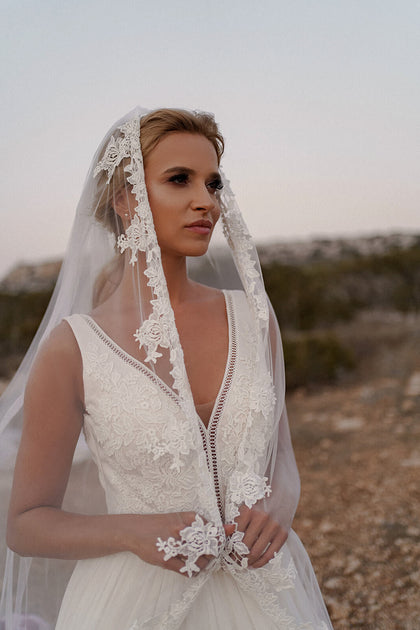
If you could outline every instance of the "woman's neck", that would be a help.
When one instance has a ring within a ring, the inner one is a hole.
[[[191,283],[188,278],[186,263],[186,257],[179,257],[169,256],[162,252],[162,264],[167,284],[170,300],[174,309],[177,304],[181,303],[187,299],[191,288]]]
[[[162,265],[165,276],[171,303],[174,308],[187,299],[191,291],[192,284],[187,275],[186,257],[179,257],[169,256],[162,253]],[[118,298],[123,300],[128,307],[132,303],[136,303],[135,292],[135,288],[140,284],[140,291],[144,291],[146,295],[149,290],[147,286],[148,279],[141,270],[139,274],[137,267],[132,267],[126,258],[122,278],[114,297],[118,294]],[[141,269],[145,269],[145,261],[139,260],[138,264]]]

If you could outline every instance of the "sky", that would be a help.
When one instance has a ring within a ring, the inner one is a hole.
[[[139,104],[149,108],[172,106],[213,111],[227,142],[223,164],[250,230],[257,241],[420,231],[420,0],[192,0],[112,0],[36,0],[1,0],[0,57],[2,134],[0,204],[0,277],[18,263],[46,260],[63,255],[87,169],[98,144],[114,121]]]

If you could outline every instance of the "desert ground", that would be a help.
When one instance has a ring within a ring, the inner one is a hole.
[[[301,499],[294,525],[310,555],[335,629],[394,630],[420,630],[420,320],[415,317],[372,315],[355,322],[341,334],[351,336],[361,364],[349,381],[338,386],[295,392],[288,396],[288,407],[294,445],[302,482]]]

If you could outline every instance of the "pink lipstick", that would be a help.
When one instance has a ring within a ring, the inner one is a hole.
[[[187,229],[196,233],[205,235],[210,233],[210,232],[212,228],[212,223],[208,220],[199,220],[197,221],[192,223],[186,226],[186,230]]]

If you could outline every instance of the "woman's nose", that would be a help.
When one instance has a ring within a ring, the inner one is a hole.
[[[214,195],[208,189],[206,185],[197,190],[192,203],[193,210],[201,210],[210,211],[215,208],[215,200]]]

